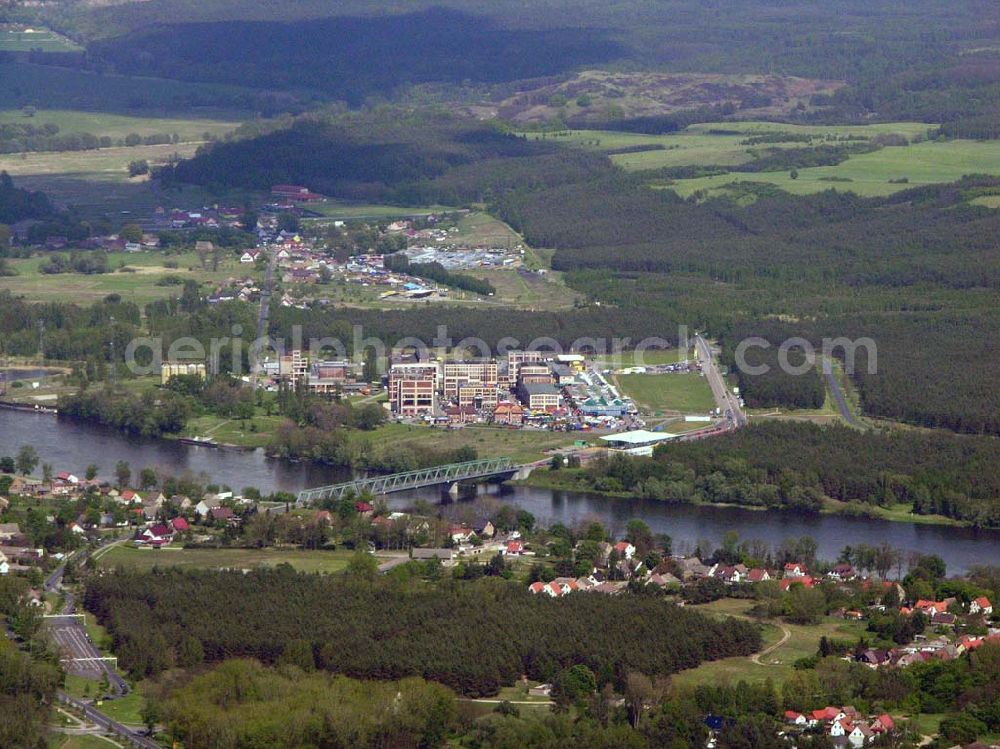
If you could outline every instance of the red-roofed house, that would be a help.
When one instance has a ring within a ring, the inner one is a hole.
[[[171,522],[172,526],[176,532],[184,532],[189,530],[190,526],[186,519],[182,517],[175,517]]]
[[[517,556],[524,552],[524,543],[518,540],[508,542],[505,552],[506,555],[512,555]]]
[[[969,612],[972,614],[980,613],[987,616],[991,615],[993,611],[993,608],[991,603],[987,597],[983,596],[975,599],[970,603]]]
[[[785,577],[779,580],[779,586],[783,591],[787,591],[792,584],[800,584],[807,588],[811,588],[814,587],[814,579],[809,576],[803,576],[801,577]]]
[[[747,581],[751,583],[756,583],[766,581],[771,579],[770,575],[766,569],[758,568],[752,568],[747,575]]]
[[[235,516],[231,508],[227,507],[214,507],[209,510],[209,514],[213,520],[230,522],[234,520]]]
[[[374,509],[372,505],[363,501],[359,501],[354,504],[355,509],[360,515],[365,516],[371,515]]]
[[[805,565],[798,563],[786,563],[784,566],[784,577],[802,577],[806,576],[807,572]]]
[[[619,556],[627,560],[632,558],[636,551],[635,547],[630,542],[622,541],[614,545],[615,550],[619,555]]]
[[[785,722],[796,725],[805,725],[807,721],[806,717],[802,714],[791,710],[789,710],[784,712]]]

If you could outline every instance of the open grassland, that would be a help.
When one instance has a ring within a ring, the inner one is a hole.
[[[559,274],[551,273],[541,276],[531,272],[514,269],[498,270],[494,269],[484,270],[471,269],[463,272],[488,281],[497,289],[493,301],[517,308],[544,311],[552,311],[572,308],[578,296],[575,292],[563,283]]]
[[[64,735],[56,737],[50,745],[54,749],[112,749],[123,746],[116,740],[98,735],[93,735],[84,734],[80,735]]]
[[[22,29],[0,28],[0,52],[26,52],[37,51],[58,53],[77,52],[82,51],[83,48],[64,36],[46,28],[33,26],[29,29]]]
[[[696,414],[705,414],[715,407],[712,394],[706,378],[694,373],[672,373],[660,375],[634,374],[615,376],[623,392],[634,400],[637,406],[646,413],[657,414],[668,411]]]
[[[203,141],[205,135],[220,136],[235,129],[239,123],[231,120],[132,116],[58,109],[37,109],[30,118],[20,109],[0,110],[0,124],[28,124],[38,128],[49,123],[58,126],[60,134],[89,133],[98,136],[107,136],[118,139],[133,133],[143,136],[158,134],[178,135],[181,141]]]
[[[448,429],[436,427],[400,424],[388,424],[369,434],[359,433],[359,439],[370,439],[373,445],[390,445],[394,448],[411,446],[418,448],[423,447],[438,450],[454,450],[468,445],[476,449],[480,457],[510,457],[519,464],[547,458],[548,451],[560,449],[572,444],[575,438],[573,434],[536,430],[523,430],[471,425],[460,429]]]
[[[85,275],[73,273],[57,274],[43,274],[38,269],[45,259],[44,255],[9,261],[9,265],[18,272],[16,276],[0,277],[0,289],[7,289],[32,301],[60,301],[70,298],[83,303],[99,300],[112,293],[120,294],[123,299],[142,305],[157,299],[180,295],[181,284],[158,285],[157,282],[167,277],[175,277],[183,280],[192,279],[203,285],[217,284],[231,277],[240,278],[259,275],[254,269],[240,264],[234,251],[226,253],[217,270],[203,267],[197,254],[165,255],[159,252],[146,252],[111,255],[109,261],[113,273]],[[167,262],[177,263],[177,268],[166,267]],[[123,272],[122,266],[133,270]]]
[[[985,141],[954,140],[950,141],[927,141],[900,147],[887,147],[875,152],[855,155],[838,165],[798,169],[796,178],[792,179],[791,172],[736,173],[676,181],[666,187],[686,197],[702,190],[707,195],[719,194],[727,185],[737,182],[755,182],[772,184],[792,194],[808,194],[830,189],[867,196],[885,196],[905,189],[931,184],[951,182],[971,173],[1000,175],[1000,141]]]
[[[683,686],[696,686],[702,684],[716,684],[735,683],[741,680],[750,682],[763,681],[769,678],[779,684],[792,673],[794,661],[816,654],[821,637],[842,640],[855,640],[865,632],[864,623],[851,622],[826,616],[820,623],[814,626],[795,625],[782,622],[768,622],[763,625],[764,648],[758,656],[730,658],[705,663],[696,668],[680,672],[674,676],[674,683]],[[732,616],[747,618],[747,610],[754,604],[750,600],[722,599],[713,603],[692,607],[702,612],[722,616]],[[787,633],[787,640],[781,642]]]
[[[258,567],[272,567],[282,564],[288,564],[302,572],[336,573],[345,569],[354,552],[345,550],[331,551],[326,550],[306,551],[299,550],[226,548],[222,549],[186,549],[178,547],[169,547],[157,550],[136,548],[131,546],[117,546],[99,558],[99,567],[113,569],[120,566],[126,569],[144,572],[157,567],[175,567],[193,569],[218,569],[222,568],[247,569]]]
[[[630,171],[692,165],[736,166],[750,161],[767,148],[800,148],[810,144],[796,141],[749,145],[743,143],[748,137],[770,133],[787,133],[797,136],[814,136],[813,145],[834,144],[841,138],[854,137],[870,138],[878,135],[899,134],[911,141],[925,136],[931,126],[921,123],[889,123],[859,126],[809,126],[762,122],[724,122],[692,125],[680,132],[661,135],[606,131],[573,130],[550,134],[544,136],[556,142],[602,151],[610,151],[631,147],[654,145],[663,149],[611,155],[612,162]],[[531,133],[530,138],[543,136]]]
[[[677,348],[667,349],[650,349],[642,351],[623,351],[617,354],[595,357],[595,363],[602,367],[615,368],[628,368],[638,366],[649,366],[671,364],[688,359],[694,359],[693,350],[683,351]]]

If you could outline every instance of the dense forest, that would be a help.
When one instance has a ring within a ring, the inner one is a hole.
[[[749,654],[761,646],[757,626],[738,620],[718,621],[651,596],[571,596],[561,601],[533,595],[505,581],[445,582],[431,587],[401,588],[390,581],[312,576],[281,569],[248,573],[166,572],[138,575],[121,572],[88,580],[84,603],[108,629],[122,663],[134,676],[153,675],[173,666],[239,656],[275,664],[292,649],[305,654],[306,665],[356,678],[397,679],[413,675],[436,681],[469,696],[491,695],[524,675],[545,681],[567,666],[586,665],[604,682],[622,682],[630,669],[652,675],[666,675],[710,659]]]
[[[400,88],[428,82],[500,82],[542,77],[581,66],[605,63],[621,57],[621,46],[607,38],[606,32],[578,29],[506,30],[486,19],[456,11],[438,8],[400,15],[327,19],[287,23],[243,21],[158,26],[92,45],[89,52],[123,72],[184,80],[203,81],[289,90],[308,88],[357,105],[373,94],[387,95]]]
[[[667,444],[658,449],[652,459],[617,456],[588,465],[586,469],[551,474],[562,484],[611,492],[624,492],[669,502],[720,502],[740,505],[818,511],[824,507],[824,497],[856,505],[850,508],[863,513],[866,506],[910,505],[916,514],[936,513],[984,527],[1000,527],[1000,511],[995,498],[1000,495],[1000,478],[993,468],[1000,459],[1000,442],[992,438],[962,437],[938,433],[861,431],[841,426],[822,427],[802,422],[767,422],[710,440]]]

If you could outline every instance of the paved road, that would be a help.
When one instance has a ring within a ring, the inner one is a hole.
[[[698,357],[704,374],[708,381],[717,405],[723,418],[728,420],[732,426],[738,428],[746,425],[747,419],[740,406],[738,398],[729,390],[722,376],[712,355],[709,345],[701,335],[695,335],[695,343]]]
[[[839,382],[833,372],[829,362],[824,362],[824,375],[842,417],[850,426],[860,427],[861,425],[851,411]]]
[[[74,698],[65,693],[60,691],[58,695],[59,700],[75,708],[84,714],[86,718],[107,731],[115,734],[131,745],[148,749],[162,749],[161,745],[149,738],[141,735],[132,729],[114,720],[85,701]]]

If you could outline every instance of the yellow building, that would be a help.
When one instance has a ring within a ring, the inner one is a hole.
[[[204,362],[165,362],[161,364],[161,384],[167,384],[171,377],[189,375],[198,377],[202,379],[206,379],[206,368]]]

